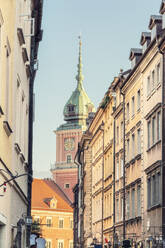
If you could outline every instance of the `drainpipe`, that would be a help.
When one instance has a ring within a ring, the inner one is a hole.
[[[163,241],[165,238],[165,92],[164,94],[165,86],[165,53],[163,53],[163,72],[162,89],[162,231]]]
[[[116,220],[115,215],[115,204],[116,206],[115,201],[115,151],[116,135],[115,131],[116,129],[116,123],[115,118],[114,116],[113,125],[113,247],[115,247],[115,224]]]
[[[126,203],[126,199],[125,184],[125,173],[126,175],[125,170],[125,95],[121,90],[121,94],[123,95],[123,240],[125,240],[126,236],[126,221],[125,223],[126,215],[126,206],[125,208]]]
[[[163,63],[162,68],[163,68],[162,75],[162,122],[161,120],[162,128],[162,140],[161,144],[162,154],[161,174],[162,184],[161,182],[162,188],[162,201],[161,199],[162,207],[162,235],[163,241],[165,238],[165,92],[164,94],[165,86],[165,52],[161,50],[160,45],[158,45],[159,52],[162,54]]]
[[[103,135],[102,138],[103,142],[102,147],[103,152],[102,163],[102,229],[101,233],[102,235],[101,239],[102,243],[102,248],[104,244],[104,238],[103,240],[104,234],[103,236],[104,226],[104,122],[102,122],[100,130],[101,130]]]
[[[31,203],[32,185],[32,177],[33,173],[32,166],[33,145],[33,98],[34,80],[35,76],[34,65],[34,58],[35,40],[33,36],[31,39],[31,58],[30,62],[31,66],[31,73],[29,85],[29,128],[28,141],[29,139],[28,146],[28,188],[27,195],[28,199],[27,216],[31,216]],[[27,245],[29,248],[30,242],[30,227],[27,227]]]

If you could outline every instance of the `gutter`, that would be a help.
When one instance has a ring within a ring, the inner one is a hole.
[[[32,15],[35,19],[36,27],[35,34],[31,39],[31,45],[30,68],[31,74],[30,72],[29,91],[29,122],[28,143],[28,186],[27,193],[28,203],[27,212],[27,216],[31,216],[31,207],[32,189],[32,185],[33,177],[32,179],[33,173],[32,165],[33,155],[33,117],[34,101],[33,97],[34,87],[34,83],[36,72],[34,66],[37,58],[38,48],[40,40],[39,38],[38,40],[38,35],[41,31],[41,24],[42,14],[43,4],[43,0],[38,0],[38,4],[36,8],[32,10]],[[31,227],[27,226],[27,234],[26,238],[27,238],[26,242],[28,248],[30,245],[30,241]]]

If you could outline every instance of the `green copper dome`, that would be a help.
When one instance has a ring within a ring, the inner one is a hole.
[[[67,121],[68,124],[76,124],[82,127],[84,127],[83,130],[86,126],[86,119],[88,118],[88,114],[92,112],[95,112],[95,109],[93,103],[92,103],[84,89],[83,84],[82,65],[81,46],[81,41],[80,39],[79,46],[79,58],[78,69],[78,73],[76,77],[77,82],[77,86],[75,90],[73,92],[71,96],[67,102],[64,108],[63,115],[64,113],[64,120]]]

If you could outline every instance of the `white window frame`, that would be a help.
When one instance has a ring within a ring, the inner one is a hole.
[[[58,248],[64,248],[64,240],[58,240]]]
[[[63,229],[64,227],[64,218],[59,218],[59,225],[58,225],[60,229]],[[60,222],[61,220],[63,224],[62,223],[62,227],[60,227]]]
[[[51,227],[52,225],[52,217],[46,217],[46,225],[47,227]],[[48,223],[49,221],[50,219],[50,223]]]
[[[132,119],[134,117],[135,113],[135,96],[132,96]]]
[[[52,240],[50,239],[46,239],[46,248],[52,248]]]

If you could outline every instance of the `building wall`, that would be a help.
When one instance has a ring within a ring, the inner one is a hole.
[[[154,47],[151,54],[148,55],[148,61],[145,72],[144,71],[143,78],[144,100],[144,121],[143,119],[144,127],[144,150],[143,148],[144,156],[144,197],[144,226],[145,238],[147,239],[148,236],[155,232],[155,235],[159,236],[161,233],[160,225],[162,217],[162,212],[160,207],[161,199],[161,188],[156,189],[157,193],[153,196],[151,196],[155,198],[155,203],[151,201],[150,207],[147,199],[148,197],[148,181],[154,180],[154,177],[160,181],[158,187],[160,187],[162,174],[161,171],[161,162],[162,157],[161,152],[162,152],[161,141],[161,130],[162,126],[160,123],[160,137],[158,137],[158,113],[160,113],[160,120],[162,113],[161,109],[162,95],[162,90],[163,76],[162,78],[163,64],[162,55],[158,52],[156,47]],[[147,84],[147,79],[150,75],[151,81],[151,89],[148,93]],[[151,123],[150,136],[150,146],[148,143],[148,125],[149,121]],[[155,118],[155,137],[153,141],[153,118]],[[158,64],[160,64],[160,80],[158,80],[157,69]],[[152,74],[153,70],[155,73],[155,81],[152,87]],[[153,210],[152,208],[155,204],[155,208]],[[156,199],[158,195],[158,199]]]
[[[0,151],[0,179],[1,183],[16,175],[16,171],[19,175],[27,173],[28,153],[28,132],[29,110],[29,76],[27,68],[29,68],[30,60],[31,36],[30,32],[31,28],[31,24],[32,0],[23,1],[21,0],[6,1],[0,0],[0,51],[1,55],[0,70]],[[3,187],[0,188],[0,195],[5,195],[0,198],[0,246],[5,247],[11,247],[16,237],[17,229],[15,227],[20,219],[24,219],[27,214],[27,176],[25,175],[7,184],[6,188],[6,193],[3,192]],[[26,235],[25,224],[22,228],[22,246],[26,246]]]
[[[51,247],[55,247],[60,248],[59,242],[62,242],[63,244],[63,248],[72,248],[73,246],[73,213],[67,212],[62,212],[41,210],[37,210],[33,209],[32,211],[32,215],[33,219],[34,220],[39,218],[39,223],[41,227],[41,231],[42,237],[46,239],[46,241],[50,241],[51,243]],[[63,228],[60,228],[59,225],[59,219],[63,219],[63,224],[64,222]],[[47,218],[51,218],[51,226],[47,226]]]

